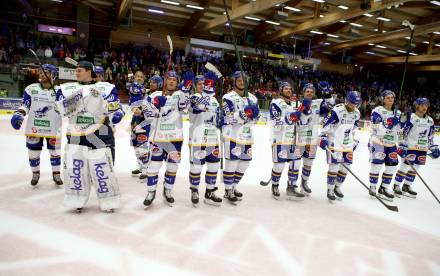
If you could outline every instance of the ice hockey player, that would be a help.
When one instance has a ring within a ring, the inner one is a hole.
[[[25,88],[21,107],[14,113],[11,119],[11,123],[14,129],[19,130],[26,114],[28,118],[25,130],[26,142],[26,146],[28,149],[29,163],[33,174],[31,184],[33,186],[37,185],[40,177],[40,157],[43,146],[44,140],[46,140],[46,146],[49,151],[52,168],[53,180],[57,186],[63,185],[60,175],[60,169],[61,159],[60,155],[61,141],[61,132],[62,118],[58,111],[55,103],[56,99],[56,92],[52,87],[55,80],[58,74],[58,70],[54,65],[48,64],[43,64],[39,72],[39,82],[30,85]]]
[[[292,101],[292,86],[287,82],[281,82],[279,89],[279,96],[273,99],[270,104],[269,110],[270,114],[271,130],[272,159],[273,164],[271,180],[272,184],[272,194],[275,199],[279,199],[280,195],[279,188],[279,182],[286,163],[293,164],[295,145],[295,124],[298,120],[298,115],[296,111],[296,102]],[[288,176],[289,179],[286,192],[288,199],[304,199],[304,195],[299,192],[298,188],[288,184],[290,184],[293,177],[294,177],[293,172],[289,167]]]
[[[243,72],[237,70],[232,76],[232,80],[233,90],[223,96],[222,102],[223,122],[222,132],[224,141],[224,148],[225,166],[223,174],[223,178],[225,186],[225,196],[231,204],[235,204],[242,199],[243,194],[238,191],[236,187],[242,178],[252,158],[253,133],[252,129],[258,120],[260,112],[258,105],[257,99],[253,94],[249,93],[247,97],[244,95],[247,75]]]
[[[297,124],[294,160],[289,168],[292,173],[289,184],[294,187],[294,195],[298,197],[302,197],[301,194],[310,195],[312,191],[308,184],[308,180],[311,174],[313,162],[315,158],[319,142],[320,136],[319,132],[322,120],[330,111],[334,104],[333,98],[331,98],[331,89],[327,83],[320,82],[321,94],[327,98],[325,99],[312,99],[315,95],[315,89],[312,83],[305,84],[302,90],[303,96],[302,104],[301,105],[296,112],[298,120]],[[301,191],[299,194],[296,189],[296,183],[302,158],[303,164],[301,178]]]
[[[148,193],[143,203],[147,208],[151,205],[155,198],[158,179],[158,174],[163,162],[166,161],[166,168],[163,192],[164,200],[167,205],[173,206],[175,201],[172,192],[176,177],[178,166],[181,160],[181,150],[183,141],[182,120],[182,115],[188,104],[188,94],[178,90],[179,77],[175,71],[169,71],[165,77],[165,87],[164,91],[157,91],[151,94],[147,98],[146,104],[143,108],[143,112],[146,120],[151,123],[150,139],[151,147],[151,157],[146,169],[147,179]]]
[[[64,203],[80,212],[88,201],[92,183],[95,187],[101,210],[112,212],[120,206],[120,197],[118,184],[113,169],[115,147],[113,130],[110,124],[118,124],[125,114],[119,106],[119,99],[116,88],[112,85],[100,85],[92,79],[96,77],[93,64],[87,61],[80,61],[76,70],[77,82],[63,83],[57,93],[57,99],[59,103],[61,113],[68,118],[67,135],[68,143],[65,148],[63,164],[64,168],[65,195]]]
[[[340,104],[336,105],[323,121],[323,128],[320,141],[320,147],[327,151],[327,160],[329,167],[327,177],[327,198],[333,203],[336,198],[341,201],[344,196],[341,190],[341,187],[346,177],[347,171],[343,164],[348,167],[352,164],[353,158],[353,154],[358,142],[354,138],[354,132],[358,125],[360,117],[360,113],[357,107],[361,102],[360,92],[355,91],[350,91],[346,93],[345,104]]]
[[[216,183],[218,171],[220,167],[219,134],[217,127],[218,118],[220,110],[219,104],[215,97],[215,84],[217,80],[217,76],[212,72],[208,71],[205,75],[196,75],[194,81],[194,93],[190,96],[188,109],[190,124],[189,131],[190,167],[189,176],[191,195],[191,201],[195,207],[199,202],[199,195],[198,190],[201,179],[201,172],[203,167],[206,163],[206,171],[205,176],[206,190],[204,196],[204,203],[217,206],[221,205],[222,199],[216,196],[215,191],[217,190]]]
[[[392,202],[394,197],[392,188],[390,186],[394,173],[397,169],[398,161],[397,147],[400,128],[400,121],[399,123],[400,112],[396,112],[393,110],[393,106],[395,99],[395,93],[389,90],[384,90],[381,94],[383,105],[373,109],[371,116],[371,134],[369,142],[370,160],[371,165],[369,178],[370,182],[370,189],[369,194],[373,197],[376,193],[376,187],[382,167],[385,163],[385,169],[382,174],[382,179],[381,184],[379,187],[378,196]]]
[[[149,92],[154,92],[158,90],[162,87],[163,82],[161,77],[156,75],[151,77],[149,81],[150,90],[145,90],[144,83],[145,77],[142,71],[137,71],[134,76],[134,80],[129,89],[129,105],[133,113],[131,124],[131,144],[134,149],[137,162],[139,168],[132,171],[132,176],[139,176],[140,180],[146,179],[145,169],[149,159],[149,150],[150,152],[149,144],[150,124],[145,121],[145,118],[142,112],[142,106]]]
[[[428,98],[417,98],[415,102],[415,113],[407,114],[407,120],[401,120],[406,122],[403,125],[403,140],[399,143],[398,153],[402,158],[401,165],[395,176],[394,189],[395,195],[399,197],[403,194],[404,195],[416,199],[417,193],[413,188],[413,184],[417,173],[411,168],[410,163],[416,171],[421,165],[425,165],[427,152],[430,151],[433,158],[438,158],[440,154],[439,146],[434,144],[434,122],[432,118],[426,114],[430,104]],[[405,180],[402,189],[401,187],[401,183]]]

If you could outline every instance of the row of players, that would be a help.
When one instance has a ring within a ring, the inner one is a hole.
[[[130,107],[133,112],[132,129],[132,142],[140,168],[134,174],[144,171],[148,189],[148,193],[144,201],[146,207],[150,206],[155,198],[159,172],[164,160],[166,164],[163,194],[165,202],[172,206],[174,202],[172,191],[181,157],[181,149],[183,141],[182,122],[182,113],[188,111],[190,119],[190,130],[189,141],[191,165],[189,175],[192,202],[196,205],[199,201],[198,189],[203,165],[207,166],[205,177],[206,189],[204,198],[207,204],[219,205],[223,200],[215,195],[217,176],[220,166],[220,140],[224,143],[225,167],[223,173],[226,199],[235,205],[244,195],[236,189],[252,158],[253,126],[258,120],[260,112],[255,95],[249,94],[245,97],[245,77],[240,71],[233,74],[234,89],[223,96],[221,107],[214,96],[217,78],[211,71],[204,76],[195,76],[191,73],[184,73],[182,89],[178,89],[179,78],[176,72],[170,70],[165,77],[165,86],[161,92],[162,78],[156,75],[150,79],[150,91],[145,90],[143,73],[137,72],[130,90]],[[40,83],[27,86],[23,98],[23,106],[13,114],[11,122],[15,129],[19,129],[25,115],[29,114],[26,132],[30,163],[33,173],[32,185],[37,185],[39,176],[39,157],[45,137],[50,151],[55,183],[62,186],[59,170],[61,162],[60,154],[61,116],[68,116],[67,139],[64,160],[65,203],[69,206],[81,210],[88,200],[92,183],[96,187],[101,210],[112,210],[119,207],[120,196],[117,181],[113,171],[114,154],[114,125],[120,122],[125,113],[120,107],[115,87],[111,84],[94,80],[97,70],[90,62],[80,62],[76,71],[77,82],[63,84],[51,90],[51,83],[56,76],[56,67],[44,64],[45,71],[40,72]],[[273,151],[272,193],[275,198],[279,198],[279,182],[285,163],[289,163],[287,197],[294,199],[302,199],[311,192],[308,181],[318,145],[328,151],[329,170],[327,176],[328,190],[327,195],[330,201],[343,197],[341,187],[353,158],[353,152],[357,145],[354,135],[360,116],[357,106],[362,101],[357,91],[348,91],[345,104],[334,105],[330,97],[326,99],[313,99],[316,90],[311,83],[303,87],[303,98],[299,106],[292,98],[292,87],[287,83],[281,83],[279,95],[270,104],[271,129],[271,142]],[[415,197],[416,193],[411,187],[416,174],[409,167],[409,163],[416,167],[425,163],[427,150],[432,150],[432,157],[439,157],[440,151],[433,143],[433,120],[425,114],[430,103],[424,98],[416,99],[416,113],[399,115],[392,111],[395,95],[390,91],[383,91],[383,106],[376,107],[372,115],[372,135],[369,143],[371,167],[370,178],[370,193],[375,195],[380,171],[385,163],[379,195],[390,201],[394,197],[390,185],[398,160],[397,153],[404,158],[395,178],[394,194],[401,195],[400,185],[405,180],[403,188],[404,194]],[[321,81],[320,86],[323,95],[331,95],[331,86]],[[301,184],[297,185],[301,160],[303,160]],[[402,128],[404,137],[399,141],[399,132]],[[219,139],[218,128],[222,135]]]

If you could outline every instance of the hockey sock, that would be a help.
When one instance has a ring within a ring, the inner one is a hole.
[[[201,164],[193,164],[193,162],[190,166],[189,177],[189,179],[191,187],[198,188],[200,181],[202,166]]]
[[[29,163],[33,172],[39,172],[40,170],[40,158],[41,150],[30,150],[29,148],[28,152],[29,158]],[[58,170],[59,172],[59,169]]]
[[[207,189],[211,190],[215,188],[217,178],[217,174],[220,167],[220,162],[208,162],[207,165],[207,169],[205,175],[205,182],[207,186]]]
[[[300,160],[294,160],[290,162],[289,167],[288,173],[288,177],[290,184],[291,185],[296,186],[297,178],[298,180],[299,170]]]
[[[278,185],[282,174],[283,168],[284,170],[285,163],[284,163],[276,162],[278,163],[274,163],[273,166],[271,177],[272,184],[274,185]]]
[[[167,189],[172,189],[175,182],[177,170],[178,168],[178,164],[176,163],[167,162],[166,170],[164,179],[165,179],[164,187]]]

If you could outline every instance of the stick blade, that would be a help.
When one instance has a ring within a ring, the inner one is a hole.
[[[270,182],[261,181],[260,180],[260,185],[262,186],[266,186],[271,182],[269,181]]]
[[[212,63],[208,62],[205,64],[205,68],[210,71],[214,72],[217,76],[218,78],[222,78],[224,76],[221,73]]]
[[[65,60],[65,62],[72,65],[76,67],[78,64],[79,63],[75,60],[69,57],[66,57]]]
[[[30,48],[28,50],[33,54],[31,55],[37,56],[36,52],[34,50]]]
[[[397,206],[385,205],[387,209],[392,211],[397,212],[399,211]]]
[[[171,53],[173,50],[173,44],[171,38],[171,36],[169,35],[167,35],[167,40],[169,44],[170,50]]]

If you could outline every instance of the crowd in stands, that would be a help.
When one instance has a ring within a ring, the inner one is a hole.
[[[105,70],[105,80],[115,84],[122,93],[126,93],[126,83],[130,81],[129,76],[139,70],[143,71],[147,78],[155,74],[163,75],[166,70],[169,57],[168,49],[158,49],[150,46],[140,47],[130,44],[110,48],[107,43],[91,41],[88,48],[84,48],[77,44],[69,42],[65,37],[53,36],[45,36],[29,33],[22,35],[12,32],[4,26],[0,29],[0,64],[18,64],[26,57],[28,48],[36,49],[36,53],[42,60],[60,65],[64,65],[63,61],[65,57],[70,57],[78,61],[88,60],[102,66]],[[333,73],[316,71],[306,71],[300,68],[290,68],[272,65],[263,59],[245,58],[243,63],[244,69],[248,73],[249,90],[257,95],[263,108],[267,107],[273,95],[278,89],[278,84],[281,80],[290,82],[296,91],[300,91],[301,85],[307,82],[317,83],[324,80],[330,82],[341,103],[347,90],[359,90],[364,101],[360,108],[364,117],[368,116],[372,109],[380,103],[380,92],[385,89],[390,89],[398,93],[400,86],[400,79],[390,79],[378,76],[368,76],[361,74],[350,76]],[[208,61],[212,63],[227,77],[239,68],[235,56],[231,54],[225,54],[222,58],[206,55],[200,56],[189,53],[185,55],[185,51],[177,49],[173,53],[172,59],[173,69],[180,73],[191,69],[195,74],[204,72],[204,64]],[[410,110],[416,97],[425,96],[431,100],[431,114],[438,123],[440,119],[439,98],[440,81],[430,79],[421,84],[414,79],[408,79],[402,93],[401,110]],[[230,88],[230,79],[226,78],[223,86],[225,90]]]

